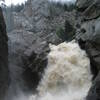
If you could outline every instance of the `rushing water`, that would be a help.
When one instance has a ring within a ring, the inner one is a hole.
[[[66,43],[65,42],[58,45],[59,46],[51,45],[50,46],[51,51],[48,55],[48,65],[46,70],[45,71],[45,75],[44,73],[43,78],[40,83],[38,87],[39,94],[35,98],[33,95],[33,99],[31,97],[31,100],[84,100],[91,85],[91,80],[92,76],[90,70],[90,62],[85,52],[86,51],[81,50],[78,44],[73,41],[72,42]]]
[[[90,70],[90,61],[87,56],[85,51],[81,50],[78,44],[74,41],[67,43],[65,42],[60,44],[56,46],[51,44],[50,45],[51,52],[48,55],[48,65],[46,69],[42,79],[37,89],[38,90],[38,94],[29,96],[24,95],[24,93],[20,94],[18,98],[17,96],[15,99],[12,100],[85,100],[85,98],[89,89],[91,85],[91,80],[92,76]]]

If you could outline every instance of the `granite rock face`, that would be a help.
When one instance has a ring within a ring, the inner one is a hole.
[[[4,21],[3,12],[2,14],[2,10],[0,7],[0,100],[3,100],[6,93],[6,91],[8,87],[9,82],[9,78],[8,63],[8,46],[7,42],[8,40],[6,30],[6,26]]]
[[[24,78],[23,76],[24,80],[25,78],[26,84],[30,90],[34,91],[37,87],[42,77],[42,75],[44,71],[44,70],[46,67],[48,62],[47,59],[47,55],[50,50],[49,49],[48,43],[46,42],[41,42],[41,44],[39,44],[36,46],[35,47],[33,46],[28,50],[24,53],[24,60],[23,58],[24,62],[24,68],[25,70],[23,74]]]
[[[100,16],[100,0],[96,0],[89,6],[88,7],[85,11],[84,13],[85,19],[85,20],[89,20],[94,19]],[[91,0],[91,1],[92,1],[93,0]]]
[[[80,10],[85,10],[88,6],[92,5],[90,4],[96,0],[77,0],[76,3],[77,8]]]
[[[91,62],[91,70],[94,76],[93,79],[93,83],[91,88],[88,94],[87,99],[88,100],[99,100],[100,98],[100,0],[77,0],[77,6],[79,9],[83,8],[85,9],[80,12],[78,12],[81,16],[78,17],[78,22],[77,20],[78,24],[80,21],[80,28],[77,28],[76,37],[77,41],[78,40],[81,47],[81,48],[85,49],[87,53],[90,58]],[[80,20],[81,17],[81,22]]]
[[[16,88],[16,90],[19,85],[21,87],[19,88],[28,87],[28,88],[29,91],[36,88],[42,76],[42,74],[46,66],[47,62],[47,58],[46,58],[49,51],[49,43],[59,44],[62,40],[56,35],[56,29],[59,25],[60,26],[64,25],[65,20],[63,19],[67,16],[62,14],[58,16],[54,16],[53,19],[49,19],[48,16],[49,16],[48,11],[45,11],[48,6],[48,1],[44,0],[39,0],[41,1],[35,0],[28,0],[28,1],[24,8],[21,12],[17,13],[18,12],[13,12],[14,20],[14,29],[8,33],[8,37],[9,39],[8,43],[9,47],[9,57],[11,78],[11,84],[12,88]],[[15,94],[15,92],[13,89],[13,94]],[[11,94],[7,93],[10,95],[13,95]]]
[[[91,88],[88,94],[87,99],[88,100],[100,100],[100,72],[95,79]]]

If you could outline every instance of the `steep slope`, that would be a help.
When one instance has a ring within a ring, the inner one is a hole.
[[[0,100],[4,100],[4,97],[6,93],[8,86],[9,82],[9,78],[8,63],[8,41],[7,43],[8,39],[6,31],[6,26],[4,21],[3,12],[2,14],[2,10],[0,7]]]
[[[87,95],[87,100],[99,100],[100,98],[100,0],[77,0],[77,4],[76,2],[78,9],[78,14],[80,14],[80,16],[78,18],[78,25],[80,22],[80,28],[77,29],[76,38],[78,39],[81,46],[81,47],[87,51],[89,58],[90,56],[91,62],[91,68],[92,72],[94,75],[93,85],[89,92],[88,97]],[[80,10],[83,9],[85,10]],[[80,20],[81,18],[81,22]]]

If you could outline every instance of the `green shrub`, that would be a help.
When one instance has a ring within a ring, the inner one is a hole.
[[[64,40],[65,40],[65,35],[64,37],[65,33],[65,31],[62,27],[58,27],[60,28],[57,28],[56,33],[58,37]]]
[[[68,31],[66,31],[66,29],[61,28],[63,27],[59,27],[56,29],[56,33],[58,37],[65,41],[70,41],[74,39],[75,37],[75,31],[74,28],[71,32],[68,28]]]

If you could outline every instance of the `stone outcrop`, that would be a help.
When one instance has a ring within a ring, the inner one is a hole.
[[[6,100],[14,100],[12,99],[15,95],[19,94],[19,92],[18,88],[20,88],[20,90],[22,90],[26,88],[25,83],[24,85],[24,81],[22,75],[25,69],[23,63],[22,57],[24,56],[24,52],[30,47],[32,46],[32,44],[34,41],[35,36],[34,35],[32,32],[30,32],[23,30],[13,30],[12,32],[8,33],[8,37],[9,39],[8,43],[9,51],[9,65],[10,75],[11,81],[7,96],[6,95]]]
[[[9,78],[8,63],[8,46],[7,42],[8,40],[6,31],[6,27],[3,16],[2,10],[0,7],[0,100],[3,100],[6,93],[6,91],[8,87],[9,82]]]
[[[100,73],[99,73],[93,82],[93,84],[88,94],[87,99],[88,100],[99,100],[100,98]],[[100,61],[100,60],[99,59],[99,61]]]
[[[87,99],[88,100],[99,100],[100,98],[100,0],[77,0],[77,5],[78,9],[84,8],[85,9],[80,11],[82,12],[77,12],[81,15],[79,16],[78,17],[78,21],[76,22],[80,23],[80,28],[77,28],[76,37],[77,41],[78,40],[81,47],[86,50],[87,53],[90,58],[91,62],[91,70],[94,76],[93,79],[93,83],[91,88],[88,94]],[[80,20],[81,17],[81,22]]]
[[[77,8],[80,10],[84,10],[92,4],[90,3],[92,3],[96,0],[77,0],[76,3]]]
[[[39,0],[41,1],[35,0],[28,0],[28,1],[23,10],[20,12],[19,13],[13,12],[14,20],[14,29],[10,32],[8,34],[9,42],[8,40],[9,50],[9,58],[10,66],[11,78],[11,82],[12,88],[16,88],[20,85],[21,89],[22,88],[26,86],[27,88],[27,85],[29,90],[36,89],[37,86],[42,76],[42,74],[46,66],[47,62],[47,58],[46,58],[49,51],[49,43],[59,44],[62,40],[56,35],[56,28],[59,26],[65,25],[64,24],[67,13],[64,15],[62,14],[58,16],[52,18],[54,19],[49,19],[48,16],[49,16],[47,10],[46,12],[43,10],[46,10],[48,3],[46,0]],[[14,90],[11,91],[16,94],[14,91]],[[13,96],[10,94],[9,94],[9,95]],[[24,85],[22,84],[25,83]],[[24,81],[26,82],[23,82]]]
[[[24,62],[24,66],[25,70],[23,74],[24,78],[25,81],[26,79],[26,85],[27,85],[29,89],[34,91],[37,87],[39,83],[45,68],[46,68],[47,64],[47,55],[50,50],[49,49],[48,43],[45,41],[46,42],[41,42],[41,44],[36,44],[38,45],[34,47],[34,45],[28,50],[24,53],[24,60],[23,58]]]
[[[89,20],[94,19],[100,16],[100,1],[99,0],[95,0],[84,12],[83,15],[85,16],[85,20]],[[92,1],[93,0],[91,0],[91,1]]]

